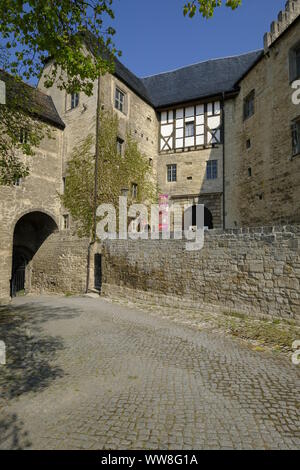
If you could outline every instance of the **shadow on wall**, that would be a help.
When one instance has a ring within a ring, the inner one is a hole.
[[[26,281],[30,284],[30,279],[25,279],[26,275],[26,267],[40,247],[52,232],[59,230],[54,220],[48,215],[42,212],[35,211],[27,214],[20,218],[16,224],[14,231],[13,244],[13,252],[12,271],[10,295],[13,297],[19,292],[24,290]]]

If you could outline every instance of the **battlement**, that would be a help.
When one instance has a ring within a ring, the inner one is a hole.
[[[299,16],[300,12],[300,0],[288,0],[285,5],[285,9],[279,12],[277,21],[272,21],[270,28],[270,32],[267,32],[264,36],[264,48],[266,52],[272,44],[295,20]]]

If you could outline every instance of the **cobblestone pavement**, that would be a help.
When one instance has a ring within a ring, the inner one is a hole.
[[[299,448],[299,366],[292,365],[288,359],[254,351],[234,340],[206,331],[197,331],[125,306],[99,299],[54,297],[22,297],[15,299],[10,307],[0,308],[0,338],[5,340],[7,347],[7,366],[0,366],[1,405],[0,414],[0,449],[32,448],[37,449],[250,449]]]

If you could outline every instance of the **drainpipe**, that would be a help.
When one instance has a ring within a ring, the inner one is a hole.
[[[99,145],[100,127],[101,100],[101,94],[100,96],[101,86],[101,78],[99,74],[98,80],[97,99],[96,122],[96,131],[95,154],[95,159],[94,182],[94,195],[93,214],[93,218],[92,239],[89,244],[88,248],[87,263],[86,293],[88,293],[90,281],[90,276],[91,254],[91,250],[96,241],[96,237],[97,215],[96,216],[97,211],[98,189],[98,177],[99,159],[100,149]]]
[[[225,93],[223,92],[222,110],[223,128],[223,174],[223,229],[224,231],[226,227],[225,216],[225,171]]]

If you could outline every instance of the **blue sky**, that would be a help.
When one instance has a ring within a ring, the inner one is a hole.
[[[121,61],[131,70],[139,76],[146,76],[174,69],[186,65],[212,58],[234,55],[262,48],[264,33],[269,30],[271,22],[276,19],[280,10],[284,8],[285,0],[242,0],[242,5],[236,12],[224,7],[218,9],[213,19],[205,20],[198,15],[191,20],[183,16],[182,9],[185,0],[113,0],[116,18],[113,25],[117,31],[115,41],[118,48],[122,50]]]

